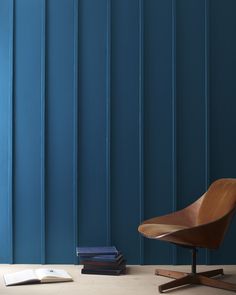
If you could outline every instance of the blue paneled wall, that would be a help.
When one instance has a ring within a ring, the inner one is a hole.
[[[189,263],[189,252],[157,241],[144,240],[137,232],[137,227],[142,220],[179,209],[191,203],[203,193],[211,182],[220,177],[236,177],[235,96],[236,40],[236,2],[232,0],[33,0],[0,0],[0,238],[0,263],[77,263],[75,252],[76,245],[116,245],[126,256],[130,264],[173,264]],[[214,251],[200,250],[199,263],[220,264],[236,264],[236,242],[234,221],[220,250]]]

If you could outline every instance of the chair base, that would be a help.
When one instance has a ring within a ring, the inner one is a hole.
[[[158,275],[175,279],[176,280],[160,285],[159,288],[159,292],[162,293],[167,290],[170,289],[179,287],[184,285],[193,284],[198,284],[227,290],[232,291],[236,291],[236,284],[234,284],[211,278],[218,275],[224,275],[223,269],[219,269],[208,271],[201,272],[197,273],[187,273],[178,271],[174,271],[162,269],[156,269],[155,271],[155,275]]]

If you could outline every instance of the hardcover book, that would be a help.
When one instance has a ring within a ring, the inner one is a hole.
[[[109,270],[110,269],[105,270],[88,269],[84,269],[84,267],[81,271],[82,274],[88,274],[105,275],[119,275],[125,273],[126,269],[125,266],[123,269],[115,270],[111,270],[113,269]]]
[[[118,255],[118,252],[115,246],[106,246],[104,247],[78,247],[76,248],[77,256],[83,257],[83,256],[87,257],[101,255]]]
[[[89,264],[91,263],[84,264],[84,268],[82,269],[88,269],[95,270],[93,269],[100,270],[117,270],[124,269],[125,267],[126,260],[122,260],[120,264],[107,264],[109,263],[100,264],[102,263],[98,264]]]
[[[121,253],[117,255],[100,255],[89,257],[86,256],[82,257],[81,256],[80,262],[83,264],[92,263],[90,264],[95,264],[104,263],[115,264],[119,263],[123,260],[123,256]]]

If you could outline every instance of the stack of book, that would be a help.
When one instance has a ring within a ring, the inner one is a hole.
[[[82,274],[90,274],[113,275],[119,275],[125,273],[126,269],[126,261],[122,253],[117,250],[114,246],[109,247],[77,247],[77,255],[80,259],[80,263],[84,265],[81,271]]]

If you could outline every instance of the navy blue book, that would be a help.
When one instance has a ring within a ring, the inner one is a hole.
[[[122,268],[126,267],[126,260],[123,259],[118,263],[100,262],[96,262],[88,261],[83,264],[85,270],[86,269],[94,269],[98,270],[105,269],[124,269]]]
[[[101,262],[99,261],[106,262],[104,261],[111,262],[116,262],[120,259],[122,255],[118,254],[120,255],[113,255],[107,254],[109,255],[101,255],[91,256],[93,257],[89,256],[90,257],[86,256],[82,256],[83,260],[89,259],[89,261],[97,261]]]
[[[99,264],[97,265],[104,264],[119,264],[122,260],[123,262],[124,258],[122,254],[120,253],[117,255],[99,255],[90,257],[84,256],[80,257],[80,263],[83,264],[88,264],[86,263],[93,264]]]
[[[126,267],[125,267],[121,269],[105,269],[101,270],[91,269],[86,269],[82,268],[81,271],[82,274],[87,274],[104,275],[117,275],[124,274],[126,271]]]
[[[118,255],[118,251],[115,246],[106,246],[102,247],[78,247],[76,248],[77,256],[84,257],[91,257],[99,255],[113,255],[117,256]]]

